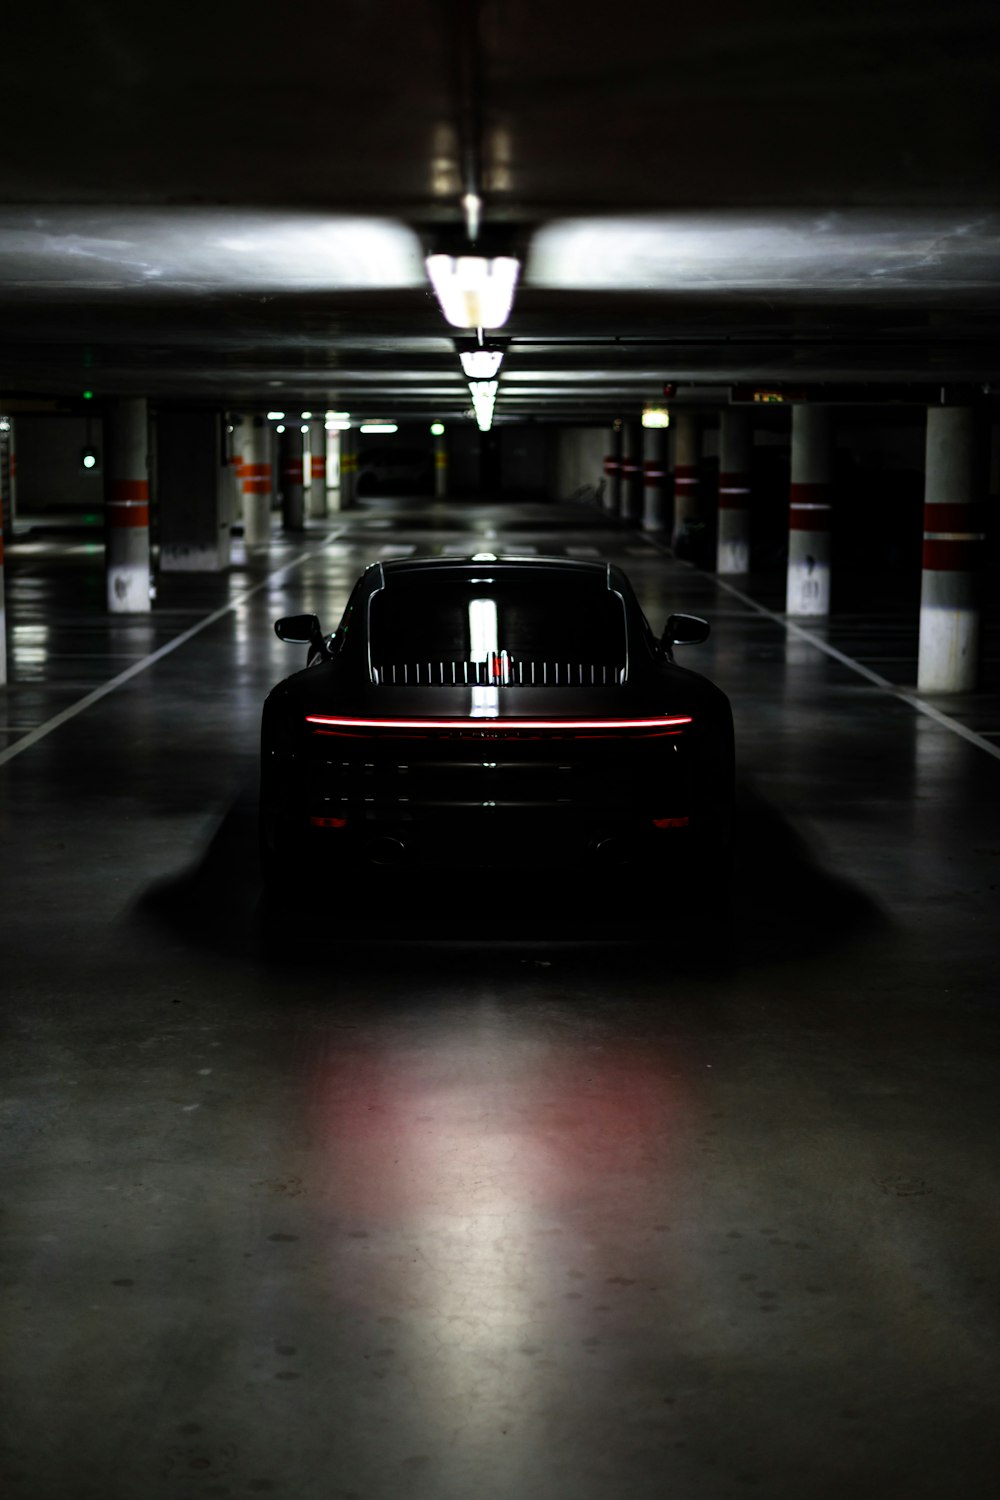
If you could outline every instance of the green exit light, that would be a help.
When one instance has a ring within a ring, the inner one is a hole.
[[[88,400],[93,399],[93,391],[88,389],[83,391],[83,399]]]

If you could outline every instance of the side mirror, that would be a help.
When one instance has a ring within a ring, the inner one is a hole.
[[[290,644],[302,644],[319,647],[323,640],[319,617],[313,613],[279,618],[274,625],[275,632],[279,639]]]
[[[710,632],[709,623],[703,618],[687,614],[676,613],[668,617],[661,639],[661,645],[668,650],[675,645],[702,644],[708,637]]]
[[[306,666],[310,666],[331,659],[331,647],[335,634],[324,638],[318,616],[314,614],[304,614],[299,616],[284,617],[276,621],[274,627],[276,635],[286,643],[307,645],[309,649]]]

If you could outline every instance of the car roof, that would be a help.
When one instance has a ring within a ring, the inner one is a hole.
[[[483,566],[543,574],[560,574],[608,580],[612,568],[606,561],[540,556],[518,556],[514,554],[477,554],[462,556],[434,556],[387,560],[380,564],[386,582],[417,575],[454,573],[462,574]]]

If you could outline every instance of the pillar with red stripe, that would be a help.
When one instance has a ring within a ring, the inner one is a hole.
[[[643,428],[643,497],[642,528],[647,531],[658,532],[668,528],[667,465],[667,431],[662,428]]]
[[[309,422],[309,450],[310,480],[307,513],[311,519],[324,519],[328,513],[327,490],[327,436],[324,418]]]
[[[113,613],[141,613],[150,611],[149,476],[148,402],[143,398],[113,398],[106,409],[105,460],[106,581],[107,609]]]
[[[672,544],[675,548],[685,536],[691,523],[699,519],[700,504],[698,470],[698,427],[696,414],[692,412],[679,412],[672,419],[674,454],[674,511],[672,533]]]
[[[637,526],[641,523],[643,498],[643,454],[641,421],[629,420],[623,424],[622,436],[621,483],[621,517],[628,525]]]
[[[832,489],[833,443],[831,413],[827,406],[797,405],[792,410],[791,479],[790,488],[786,610],[789,615],[826,616],[830,609],[830,532]]]
[[[977,412],[967,407],[932,407],[927,414],[923,556],[919,638],[918,689],[925,692],[958,692],[975,690],[979,678],[981,586],[985,555],[984,450]]]
[[[270,428],[263,416],[255,415],[246,426],[241,470],[243,507],[244,540],[246,547],[265,548],[271,545],[271,513],[273,484]]]
[[[604,486],[602,500],[603,507],[608,513],[616,515],[620,513],[621,503],[622,430],[621,421],[615,421],[608,432],[608,445],[604,460]]]
[[[749,413],[728,407],[720,413],[720,463],[718,497],[717,555],[716,564],[718,574],[743,574],[749,571],[750,471],[752,436]]]

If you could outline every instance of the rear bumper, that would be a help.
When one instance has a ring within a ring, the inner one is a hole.
[[[264,837],[272,848],[316,868],[351,870],[387,868],[418,870],[596,870],[622,866],[653,866],[724,846],[716,825],[705,819],[699,824],[681,814],[658,828],[651,819],[599,818],[585,821],[554,811],[485,808],[428,818],[368,818],[316,825],[309,817],[275,820],[263,815]]]

